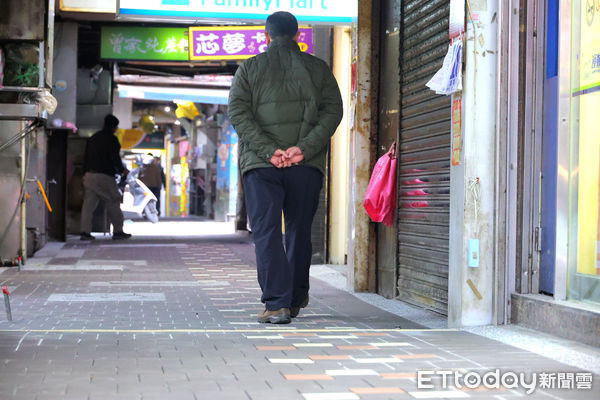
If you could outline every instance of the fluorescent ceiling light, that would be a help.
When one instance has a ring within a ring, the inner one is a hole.
[[[174,102],[175,100],[190,101],[197,103],[214,104],[228,104],[229,90],[221,89],[182,88],[166,87],[140,86],[118,84],[117,86],[119,97],[126,98],[167,101]]]

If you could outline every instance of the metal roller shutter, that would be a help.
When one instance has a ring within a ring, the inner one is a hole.
[[[400,63],[401,69],[401,93],[398,201],[398,286],[400,300],[447,315],[448,282],[451,132],[451,100],[449,96],[438,96],[424,85],[441,66],[448,47],[449,0],[413,0],[402,2],[402,26]]]

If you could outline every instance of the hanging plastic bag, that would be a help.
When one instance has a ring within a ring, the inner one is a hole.
[[[367,213],[374,222],[381,222],[390,228],[393,224],[394,220],[394,213],[396,206],[397,191],[396,182],[396,167],[397,163],[396,154],[396,143],[394,142],[386,154],[379,158],[375,166],[365,195],[364,206]]]
[[[442,67],[425,85],[438,94],[448,95],[462,90],[462,59],[463,41],[462,35],[457,38],[455,38],[449,46],[448,51],[444,59]]]

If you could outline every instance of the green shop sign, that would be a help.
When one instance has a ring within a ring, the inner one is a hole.
[[[164,144],[165,132],[155,131],[150,134],[145,134],[143,138],[132,148],[139,149],[164,149]]]
[[[134,27],[112,26],[103,26],[101,29],[101,58],[109,60],[120,60],[189,61],[188,27],[175,27],[171,28],[161,27]]]

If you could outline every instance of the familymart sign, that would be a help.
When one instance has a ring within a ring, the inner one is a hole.
[[[202,22],[235,21],[240,22],[263,22],[272,13],[278,11],[287,11],[293,13],[302,24],[320,24],[324,25],[341,24],[349,24],[356,20],[358,12],[358,0],[118,0],[117,11],[119,19],[139,19],[146,20],[175,19],[192,20]]]

